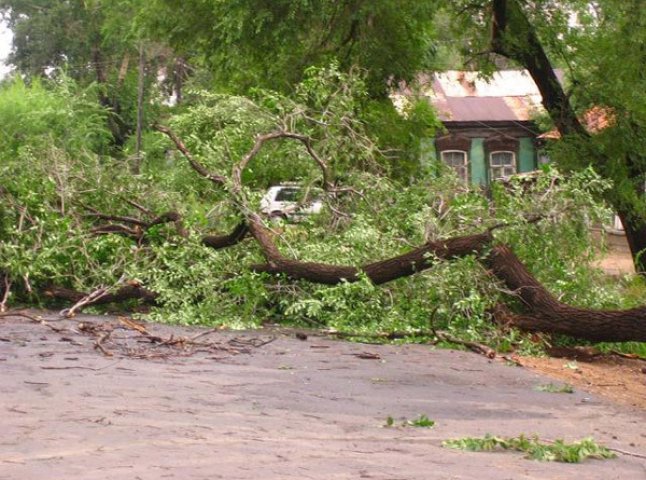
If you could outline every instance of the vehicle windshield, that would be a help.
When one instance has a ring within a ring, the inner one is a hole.
[[[279,190],[275,198],[276,201],[287,202],[298,202],[302,194],[299,188],[283,188]]]

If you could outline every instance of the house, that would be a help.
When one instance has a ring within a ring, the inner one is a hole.
[[[535,121],[538,116],[545,114],[538,88],[526,70],[503,70],[495,72],[490,78],[483,78],[477,71],[449,71],[427,75],[419,75],[413,88],[403,84],[392,97],[396,106],[401,107],[411,98],[427,98],[436,111],[445,128],[434,139],[429,139],[424,150],[424,156],[441,160],[453,168],[464,181],[476,185],[487,186],[493,180],[536,170],[540,165],[549,162],[548,156],[542,149],[546,143],[561,138],[557,129],[541,134]],[[592,107],[582,115],[580,120],[588,132],[594,134],[613,124],[615,120],[612,111],[602,107]],[[603,227],[605,231],[618,235],[623,235],[623,227],[617,215]],[[558,79],[563,84],[563,71],[555,70]]]
[[[430,139],[425,150],[427,155],[441,160],[452,167],[461,178],[475,185],[488,185],[492,180],[519,173],[530,172],[537,169],[538,165],[549,160],[540,151],[541,139],[534,118],[544,112],[539,91],[529,74],[521,70],[496,71],[490,79],[481,78],[478,72],[452,71],[419,76],[414,89],[403,85],[393,97],[395,103],[400,104],[412,96],[425,96],[435,109],[446,130],[439,133],[434,139]]]

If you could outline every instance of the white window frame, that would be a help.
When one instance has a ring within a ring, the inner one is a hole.
[[[517,168],[517,164],[516,153],[510,150],[499,150],[490,152],[489,157],[488,167],[489,173],[489,177],[490,181],[502,178],[508,177],[510,175],[494,175],[494,169],[498,170],[503,169],[504,174],[504,169],[510,165],[498,166],[492,166],[492,160],[494,155],[504,153],[511,154],[512,158],[512,166],[514,170],[512,175],[518,172]]]
[[[468,182],[469,178],[469,163],[468,152],[463,150],[451,149],[453,150],[441,150],[441,158],[444,164],[452,168],[456,173],[463,181]],[[459,153],[463,155],[464,160],[463,169],[464,175],[453,165],[448,164],[445,158],[445,154],[449,153]]]

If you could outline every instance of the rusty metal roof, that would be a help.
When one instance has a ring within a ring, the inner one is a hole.
[[[428,75],[420,75],[412,88],[403,84],[393,96],[393,102],[402,107],[411,95],[421,95],[427,98],[437,111],[440,119],[444,122],[476,122],[499,121],[526,122],[543,112],[540,92],[528,72],[521,70],[505,70],[496,72],[489,78],[485,78],[477,72],[450,71]],[[562,73],[557,71],[557,75],[562,82]]]
[[[616,123],[616,114],[610,107],[593,106],[593,107],[584,112],[582,116],[578,119],[589,134],[596,134]],[[550,140],[556,140],[561,138],[561,134],[558,129],[555,128],[538,136],[538,138]]]

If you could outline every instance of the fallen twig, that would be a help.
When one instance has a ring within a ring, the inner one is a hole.
[[[110,287],[101,287],[90,293],[75,303],[72,307],[64,309],[59,312],[59,315],[66,318],[72,318],[76,315],[76,311],[97,301],[109,293]]]
[[[107,350],[103,347],[102,343],[110,337],[112,333],[112,330],[106,332],[97,339],[95,343],[94,348],[100,350],[105,356],[112,357],[113,355],[112,353]]]
[[[460,345],[464,346],[470,350],[476,353],[484,355],[488,358],[492,359],[496,357],[496,352],[491,348],[483,344],[475,342],[460,339],[452,336],[444,332],[440,331],[436,331],[437,338],[443,341]]]
[[[40,317],[36,317],[25,313],[20,311],[9,311],[0,313],[0,318],[9,317],[16,317],[25,318],[31,321],[45,326],[58,333],[66,331],[71,331],[68,329],[54,326]]]
[[[192,342],[204,336],[221,331],[223,329],[220,327],[216,327],[211,329],[210,329],[197,334],[189,338],[191,339],[188,339]]]
[[[607,447],[606,447],[608,450],[619,453],[621,454],[638,458],[646,459],[646,455],[641,454],[633,452],[631,452],[615,448]]]

